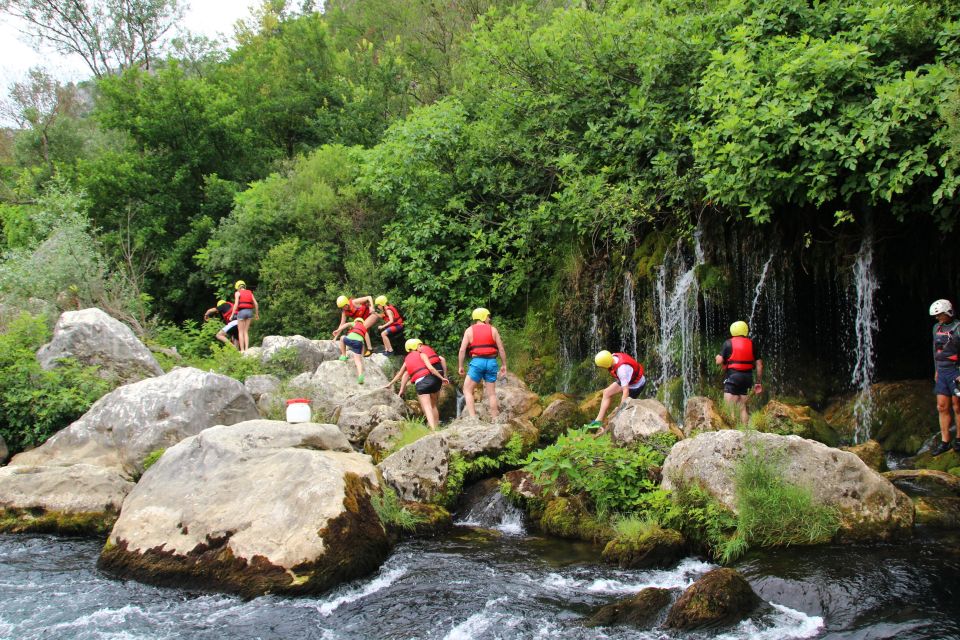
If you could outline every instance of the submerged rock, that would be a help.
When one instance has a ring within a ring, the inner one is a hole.
[[[629,625],[646,629],[653,627],[660,617],[662,610],[669,605],[672,599],[671,589],[648,587],[633,596],[599,608],[583,625],[590,627],[620,625]]]
[[[737,511],[733,480],[735,463],[744,453],[748,444],[777,457],[777,467],[787,482],[810,488],[815,501],[836,509],[840,518],[840,528],[834,540],[842,542],[888,540],[909,535],[913,522],[913,508],[909,498],[878,473],[870,469],[855,455],[800,437],[758,433],[747,434],[736,429],[702,434],[674,445],[663,466],[663,488],[673,490],[680,484],[698,483],[726,508]]]
[[[333,425],[256,420],[235,425],[213,427],[170,448],[146,473],[127,498],[97,566],[120,577],[183,588],[196,587],[237,593],[249,597],[270,593],[290,594],[315,593],[375,570],[389,553],[390,540],[371,504],[370,493],[377,485],[376,471],[367,456],[353,452],[343,434]]]
[[[748,617],[763,601],[753,590],[749,584],[738,572],[728,568],[720,568],[708,572],[687,589],[670,609],[664,627],[682,630],[690,630],[711,626],[732,625]]]
[[[659,401],[652,399],[628,399],[612,418],[608,425],[613,441],[622,446],[629,446],[640,442],[645,438],[658,434],[672,434],[679,439],[683,439],[683,433],[672,419],[666,407]]]
[[[106,377],[114,377],[124,384],[163,374],[163,370],[150,351],[135,335],[129,327],[97,308],[90,308],[78,311],[69,311],[62,314],[56,324],[51,342],[44,345],[37,351],[37,358],[44,369],[51,369],[57,366],[60,359],[71,358],[85,365],[97,366]]]

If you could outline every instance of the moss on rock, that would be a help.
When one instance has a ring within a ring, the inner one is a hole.
[[[69,512],[51,511],[36,508],[32,509],[0,509],[0,533],[46,533],[64,535],[91,536],[100,537],[109,533],[118,517],[118,513],[111,510],[100,512]]]
[[[599,608],[584,624],[588,627],[607,626],[624,624],[644,628],[649,628],[655,625],[663,609],[670,603],[672,597],[670,589],[648,587],[631,597]]]
[[[546,503],[543,513],[539,521],[539,526],[544,533],[563,538],[583,540],[590,542],[605,543],[614,537],[614,531],[607,525],[602,523],[587,509],[584,499],[578,496],[552,498]]]
[[[809,406],[801,405],[792,405],[776,400],[768,403],[751,421],[751,425],[761,432],[782,435],[797,435],[804,438],[817,441],[830,446],[836,446],[840,439],[838,434],[823,417]]]
[[[885,470],[885,461],[882,446],[875,440],[872,439],[862,444],[846,447],[841,447],[842,450],[847,451],[856,455],[870,468],[878,472]]]
[[[671,608],[667,616],[665,626],[672,629],[689,630],[705,627],[734,624],[745,618],[763,602],[739,573],[730,568],[720,568],[709,572],[688,588]]]
[[[616,564],[621,568],[670,568],[684,556],[686,551],[686,542],[682,534],[674,530],[656,528],[637,538],[619,536],[608,542],[602,553],[602,559],[607,563]]]
[[[932,383],[924,380],[876,383],[871,387],[874,404],[873,419],[870,429],[870,437],[877,440],[885,451],[910,454],[917,452],[923,444],[938,428],[937,416],[934,399],[931,393]],[[856,425],[854,414],[855,395],[849,394],[833,400],[826,409],[824,415],[828,422],[834,426],[846,441],[852,440]]]

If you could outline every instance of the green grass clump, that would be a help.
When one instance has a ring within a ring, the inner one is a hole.
[[[166,448],[161,448],[152,451],[144,458],[143,463],[143,470],[144,472],[157,462],[164,453]]]
[[[384,486],[381,493],[372,495],[371,500],[372,505],[382,523],[388,528],[398,528],[408,532],[414,530],[423,520],[404,506],[395,491],[389,487]]]
[[[647,537],[663,530],[660,524],[656,519],[649,517],[642,517],[638,515],[623,515],[614,519],[613,524],[613,528],[616,533],[617,538],[630,542],[636,542]]]
[[[401,431],[398,437],[393,443],[388,453],[384,457],[389,456],[404,447],[415,442],[431,433],[431,431],[423,419],[406,419],[401,424]]]

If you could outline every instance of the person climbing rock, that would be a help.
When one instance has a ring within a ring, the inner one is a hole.
[[[208,309],[205,313],[203,318],[205,322],[218,315],[219,315],[225,324],[218,332],[215,337],[220,341],[237,349],[239,343],[238,324],[238,320],[231,319],[233,311],[233,304],[225,300],[220,299],[217,303],[215,307]]]
[[[477,416],[475,405],[474,392],[477,384],[483,382],[489,405],[491,418],[496,419],[499,415],[499,408],[496,393],[496,380],[507,372],[507,358],[499,332],[490,322],[490,312],[485,308],[475,308],[472,313],[472,318],[475,323],[465,330],[458,354],[458,369],[461,376],[465,375],[464,364],[465,357],[469,351],[471,358],[463,389],[467,411],[472,418]],[[498,365],[497,357],[498,353],[503,365]]]
[[[720,354],[715,355],[715,362],[726,372],[723,383],[724,401],[734,414],[734,418],[745,425],[749,420],[747,405],[748,394],[752,386],[754,394],[762,393],[762,382],[763,365],[757,346],[749,336],[749,328],[745,321],[736,321],[730,325],[730,338],[723,343]],[[753,371],[756,371],[756,383],[753,382]]]
[[[960,363],[958,356],[960,352],[960,323],[954,316],[953,306],[950,301],[941,298],[930,305],[929,314],[937,320],[933,328],[934,392],[936,399],[941,439],[931,453],[937,457],[950,449],[950,432],[951,420],[956,424],[956,437],[953,442],[953,451],[960,453],[960,398],[957,394],[957,382]]]
[[[341,341],[341,345],[343,349],[348,349],[355,363],[357,374],[357,383],[361,385],[365,383],[364,374],[363,358],[364,348],[364,340],[368,333],[367,328],[362,318],[356,318],[347,321],[338,328],[337,333],[345,329],[349,329],[348,333]],[[344,354],[338,360],[345,361],[349,358]]]
[[[375,301],[380,317],[384,319],[384,323],[379,328],[385,355],[393,355],[393,348],[390,337],[399,339],[404,330],[404,322],[403,318],[395,306],[388,303],[388,298],[384,295],[379,295]]]
[[[595,355],[595,365],[608,371],[615,381],[604,389],[598,413],[596,419],[590,423],[591,427],[601,426],[606,412],[610,405],[613,397],[620,393],[621,398],[618,410],[628,398],[637,399],[646,383],[643,365],[636,361],[631,355],[620,352],[612,353],[606,350],[602,350]],[[607,431],[606,427],[602,427],[597,433],[601,434]]]
[[[407,354],[404,360],[404,365],[385,388],[389,388],[399,379],[401,380],[398,396],[402,397],[408,382],[412,382],[415,387],[419,401],[430,429],[435,431],[439,425],[439,393],[443,384],[448,384],[449,380],[445,377],[446,367],[446,360],[433,349],[418,339],[408,339],[405,344]]]
[[[342,295],[337,298],[336,304],[341,310],[339,328],[333,332],[333,338],[337,339],[344,326],[352,327],[352,319],[362,319],[368,332],[365,335],[366,349],[362,355],[369,355],[373,352],[369,334],[369,330],[377,321],[379,317],[373,310],[374,301],[370,295],[354,299]],[[346,350],[341,340],[340,348],[342,361],[346,359]]]
[[[259,320],[259,309],[258,304],[252,291],[246,288],[246,283],[242,280],[238,280],[235,284],[235,298],[233,307],[232,318],[238,319],[238,334],[239,350],[244,353],[249,347],[249,328],[253,320]]]

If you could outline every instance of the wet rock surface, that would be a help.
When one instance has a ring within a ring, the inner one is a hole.
[[[708,627],[732,625],[748,617],[763,601],[753,590],[748,582],[735,570],[727,568],[720,568],[709,572],[688,588],[672,606],[667,616],[664,627],[682,630],[690,630]]]

